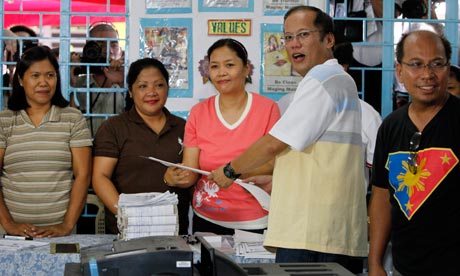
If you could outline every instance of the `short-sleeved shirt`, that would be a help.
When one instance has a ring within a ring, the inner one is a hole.
[[[360,99],[360,103],[362,114],[362,132],[361,132],[364,150],[364,154],[365,168],[364,170],[365,174],[365,191],[369,190],[368,189],[369,181],[369,168],[372,168],[373,157],[374,153],[376,138],[379,126],[381,125],[382,120],[380,114],[370,105],[364,101]]]
[[[30,223],[40,226],[62,223],[68,206],[70,194],[73,182],[73,172],[71,148],[92,146],[92,143],[86,121],[79,110],[70,107],[62,108],[53,105],[36,128],[25,110],[15,111],[7,110],[0,112],[0,148],[5,149],[1,180],[3,196],[7,207],[14,220],[20,223]]]
[[[459,255],[460,241],[460,204],[458,198],[460,190],[460,99],[450,96],[443,108],[439,111],[423,129],[420,144],[417,150],[418,171],[415,175],[409,171],[408,160],[410,153],[410,140],[414,133],[418,131],[417,127],[413,124],[408,114],[409,105],[403,106],[385,118],[379,130],[376,144],[371,184],[378,187],[388,189],[390,193],[391,213],[391,236],[393,263],[396,269],[403,275],[460,275]]]
[[[125,93],[116,92],[100,92],[90,91],[89,94],[86,92],[76,92],[76,99],[74,99],[79,108],[83,113],[100,114],[120,114],[124,111],[125,99]],[[87,116],[87,122],[93,137],[102,123],[106,118],[102,116]],[[80,74],[77,79],[76,87],[84,88],[87,87],[87,74]],[[91,73],[88,87],[93,88],[100,88]],[[115,84],[112,88],[120,88],[119,84]],[[87,95],[91,96],[88,101]]]
[[[267,133],[279,118],[279,109],[274,101],[258,94],[248,93],[248,101],[243,113],[238,121],[230,125],[224,119],[219,107],[219,96],[213,96],[194,106],[191,111],[186,125],[185,146],[200,148],[199,165],[202,170],[210,171],[232,160],[238,156],[253,143]],[[255,198],[241,186],[234,184],[227,188],[222,189],[212,181],[208,180],[206,176],[202,175],[196,184],[192,202],[195,214],[211,222],[226,228],[239,229],[266,229],[268,212],[264,210]]]
[[[333,58],[312,68],[299,84],[292,101],[280,120],[273,127],[269,134],[291,146],[276,157],[271,197],[268,230],[264,244],[268,246],[296,249],[304,249],[327,253],[354,256],[367,256],[367,217],[365,196],[362,183],[364,182],[360,108],[356,86],[353,80]]]
[[[372,166],[375,143],[377,132],[382,120],[380,115],[373,107],[363,100],[359,100],[361,108],[362,114],[361,118],[362,128],[361,134],[363,143],[364,151],[364,181],[365,179],[364,187],[365,187],[364,191],[367,192],[369,183],[369,170]],[[292,92],[285,95],[278,101],[278,105],[282,114],[285,112],[294,97],[295,93]]]
[[[140,157],[144,156],[150,156],[174,163],[182,163],[183,140],[185,120],[173,115],[164,107],[163,111],[166,116],[166,122],[164,127],[158,135],[146,125],[133,106],[129,111],[118,116],[112,117],[103,123],[97,133],[94,142],[94,156],[110,157],[118,159],[111,178],[116,190],[120,193],[136,193],[172,191],[179,195],[179,215],[180,233],[186,234],[188,225],[189,190],[169,187],[163,181],[164,174],[167,168],[162,164]],[[116,220],[111,212],[107,210],[106,215],[109,233],[117,233]]]

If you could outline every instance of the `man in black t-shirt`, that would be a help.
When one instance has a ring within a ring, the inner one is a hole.
[[[404,34],[396,47],[396,73],[399,80],[406,88],[411,97],[411,102],[392,113],[383,122],[378,133],[374,157],[372,179],[372,193],[369,211],[370,220],[369,276],[386,275],[382,265],[382,258],[388,242],[391,238],[394,268],[393,275],[460,275],[459,255],[460,241],[460,200],[460,170],[459,166],[460,152],[460,99],[448,95],[447,88],[451,51],[450,43],[442,36],[433,32],[420,30]]]

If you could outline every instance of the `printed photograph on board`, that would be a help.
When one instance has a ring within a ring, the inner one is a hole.
[[[301,76],[293,70],[287,54],[283,37],[282,26],[281,24],[262,24],[261,28],[262,32],[261,37],[262,50],[261,57],[262,62],[261,67],[261,85],[263,93],[268,93],[272,95],[278,93],[282,94],[295,91],[298,83],[301,79]]]
[[[155,20],[151,21],[147,20],[141,20],[142,29],[141,44],[141,56],[155,58],[159,60],[164,64],[170,75],[170,79],[169,83],[171,91],[180,90],[191,90],[191,72],[190,67],[191,57],[191,26],[186,24],[182,25],[178,22],[174,22],[174,19],[162,19],[163,24]],[[178,19],[180,21],[186,19]]]

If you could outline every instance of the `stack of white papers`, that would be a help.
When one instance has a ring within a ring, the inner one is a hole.
[[[149,236],[171,236],[178,235],[178,212],[177,210],[178,198],[176,194],[168,192],[162,193],[149,193],[127,194],[121,194],[119,198],[118,207],[117,223],[120,234],[120,239],[125,240]]]
[[[269,259],[275,259],[276,255],[266,249],[263,245],[264,235],[245,231],[235,229],[234,240],[235,254],[238,256],[242,256],[245,258],[255,258],[260,259],[264,258]]]

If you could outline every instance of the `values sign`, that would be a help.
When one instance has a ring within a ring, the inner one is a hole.
[[[238,20],[234,19],[225,20],[209,19],[208,22],[208,35],[218,35],[223,36],[221,35],[242,36],[251,36],[251,19],[242,19]]]

